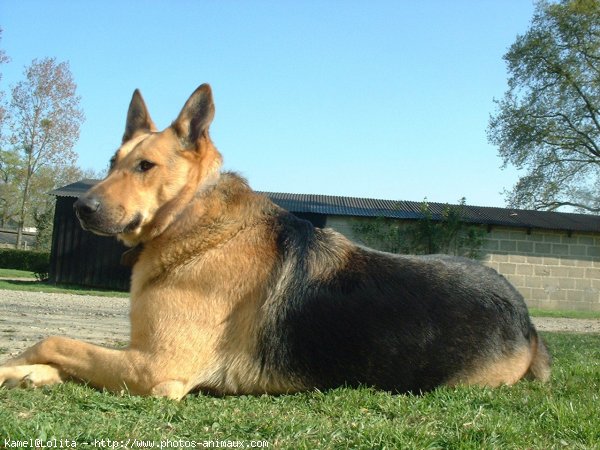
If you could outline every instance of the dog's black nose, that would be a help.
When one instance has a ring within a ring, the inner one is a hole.
[[[77,213],[80,217],[83,216],[89,216],[95,213],[99,209],[100,205],[100,201],[95,197],[89,197],[85,196],[78,199],[74,204],[74,208]]]

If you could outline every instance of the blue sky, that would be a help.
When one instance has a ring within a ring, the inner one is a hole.
[[[13,61],[3,68],[2,90],[8,91],[34,58],[50,56],[70,63],[86,117],[76,149],[82,168],[104,169],[121,140],[128,103],[135,88],[140,88],[158,128],[169,126],[192,91],[204,81],[212,84],[217,111],[210,134],[224,156],[226,169],[241,172],[256,190],[368,197],[419,201],[426,197],[431,201],[456,203],[463,195],[471,205],[504,206],[503,189],[509,189],[519,177],[514,169],[501,170],[496,148],[489,145],[485,134],[489,116],[494,110],[493,98],[500,98],[506,89],[506,69],[502,57],[515,38],[527,30],[535,6],[532,0],[313,1],[309,0],[238,1],[61,1],[3,0],[0,4],[0,27],[4,29],[1,45]]]

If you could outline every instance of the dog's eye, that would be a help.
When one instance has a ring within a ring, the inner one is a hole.
[[[156,164],[149,161],[143,160],[139,163],[138,167],[138,171],[141,172],[146,172],[153,168],[155,165]]]

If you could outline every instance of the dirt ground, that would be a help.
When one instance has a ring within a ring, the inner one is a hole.
[[[0,290],[0,362],[45,338],[52,335],[62,335],[102,345],[113,346],[124,346],[128,341],[129,335],[128,312],[128,298],[97,297],[68,294],[54,294]],[[564,331],[590,333],[600,333],[600,320],[551,318],[532,318],[539,331]]]
[[[80,295],[0,290],[0,361],[16,354],[47,336],[60,335],[108,346],[121,346],[129,341],[129,327],[128,318],[129,298],[121,298],[85,296]]]

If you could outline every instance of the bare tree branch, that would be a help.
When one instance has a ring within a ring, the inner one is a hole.
[[[563,207],[572,207],[585,210],[595,214],[600,213],[600,207],[592,207],[588,205],[580,203],[565,201],[561,202],[557,201],[550,202],[541,202],[536,209],[541,210],[549,210],[553,211]]]

